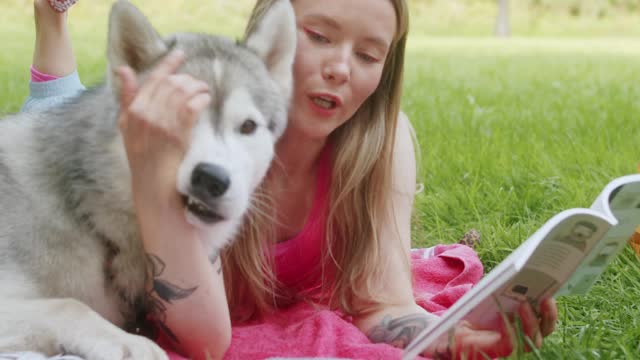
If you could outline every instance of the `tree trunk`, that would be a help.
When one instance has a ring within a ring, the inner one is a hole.
[[[509,0],[497,0],[498,4],[498,13],[496,23],[495,32],[496,36],[502,37],[506,37],[510,36],[511,30],[510,31],[509,10]]]

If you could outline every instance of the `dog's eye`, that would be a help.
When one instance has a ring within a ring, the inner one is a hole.
[[[248,135],[253,134],[257,128],[257,125],[255,121],[251,119],[246,119],[242,124],[240,128],[240,130],[241,134]]]

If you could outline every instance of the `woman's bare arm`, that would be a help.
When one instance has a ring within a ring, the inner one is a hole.
[[[411,217],[416,189],[416,161],[413,144],[411,124],[405,114],[400,113],[398,121],[393,159],[392,182],[393,189],[391,201],[392,205],[385,222],[379,225],[380,236],[382,240],[382,253],[391,255],[386,257],[385,271],[381,280],[381,288],[377,294],[381,298],[386,300],[390,304],[376,311],[367,313],[355,319],[355,324],[375,342],[383,342],[393,344],[399,347],[404,347],[436,317],[416,304],[413,296],[412,281],[409,263],[409,253],[411,245],[410,229],[411,225]]]
[[[386,222],[380,224],[380,236],[384,239],[382,253],[387,254],[387,269],[380,280],[382,285],[379,296],[388,300],[388,305],[367,313],[355,319],[355,324],[374,342],[388,343],[403,348],[436,318],[415,303],[409,264],[411,217],[416,186],[416,163],[412,139],[412,128],[406,116],[401,113],[399,118],[393,160],[393,182],[392,211]],[[506,324],[499,332],[473,328],[473,324],[462,323],[456,328],[454,334],[454,349],[449,343],[435,344],[425,350],[424,355],[431,356],[435,354],[464,354],[473,358],[481,359],[484,354],[493,357],[508,356],[513,350],[514,346],[511,335],[513,324]],[[524,334],[529,337],[536,346],[541,346],[543,338],[551,333],[554,329],[557,318],[557,310],[554,300],[550,299],[542,303],[538,313],[542,316],[537,319],[531,306],[525,303],[519,310]]]
[[[153,71],[146,82],[138,86],[136,76],[130,68],[120,68],[119,75],[122,85],[120,127],[131,171],[132,193],[144,246],[147,256],[149,301],[153,304],[152,313],[160,327],[176,347],[192,359],[220,359],[230,344],[230,320],[219,259],[212,265],[201,241],[198,230],[186,221],[183,206],[176,189],[177,171],[188,146],[193,123],[210,102],[207,85],[186,75],[174,73],[183,61],[184,55],[176,50],[166,57]]]

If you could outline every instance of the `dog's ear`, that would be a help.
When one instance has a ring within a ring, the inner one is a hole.
[[[272,6],[261,15],[257,23],[249,27],[245,36],[244,42],[247,47],[251,49],[261,57],[266,65],[272,77],[280,87],[283,95],[289,98],[291,93],[293,84],[292,67],[295,55],[296,39],[296,31],[295,16],[290,0],[277,0],[273,2]]]
[[[167,46],[161,37],[148,20],[133,4],[126,0],[118,0],[112,6],[109,20],[108,43],[107,56],[109,64],[107,78],[108,84],[119,94],[120,85],[115,71],[121,66],[126,65],[130,67],[137,73],[146,70],[162,56],[168,52]]]

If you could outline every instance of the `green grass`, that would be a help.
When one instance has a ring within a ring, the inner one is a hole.
[[[454,242],[469,228],[475,227],[484,235],[478,251],[487,269],[491,269],[555,213],[570,207],[588,207],[605,184],[614,177],[635,172],[640,158],[640,84],[640,40],[632,38],[516,38],[504,41],[490,38],[425,37],[416,32],[409,45],[404,102],[404,108],[416,128],[420,144],[419,178],[426,190],[417,196],[413,234],[415,247]],[[527,358],[560,359],[633,359],[640,353],[640,261],[627,250],[607,271],[602,279],[587,296],[559,299],[560,319],[558,328],[538,354],[530,354]],[[0,39],[5,49],[0,54],[0,113],[16,111],[26,95],[33,34],[30,1],[0,0],[7,4],[0,13]],[[134,2],[143,7],[163,33],[179,29],[220,32],[232,36],[239,36],[248,9],[233,2],[222,1],[196,2],[164,2],[142,0]],[[83,0],[71,14],[72,33],[82,76],[87,84],[97,83],[104,75],[107,2]],[[430,19],[425,16],[412,21],[420,26]]]
[[[18,110],[27,93],[28,70],[32,55],[34,35],[32,0],[0,0],[0,37],[4,48],[0,55],[0,99],[0,114]],[[177,1],[131,0],[149,17],[162,34],[177,31],[214,32],[238,38],[242,33],[244,22],[251,10],[247,0],[221,1]],[[79,72],[85,84],[92,85],[104,79],[108,13],[111,1],[82,0],[70,12],[69,27],[79,64]]]
[[[628,53],[629,48],[640,49],[638,41],[621,40],[617,49],[598,40],[565,40],[543,41],[532,39],[508,40],[428,39],[412,43],[408,64],[404,107],[416,128],[420,145],[421,163],[419,175],[426,188],[417,198],[414,227],[415,246],[423,246],[456,241],[468,228],[476,227],[483,235],[479,253],[488,271],[555,213],[570,207],[588,207],[608,181],[614,177],[635,172],[640,158],[640,129],[637,116],[640,112],[640,88],[634,80],[640,78],[640,64],[635,53]],[[603,278],[586,297],[559,299],[561,321],[558,329],[539,354],[544,359],[609,359],[634,358],[640,349],[640,310],[638,304],[640,289],[639,260],[628,250],[608,270]]]

